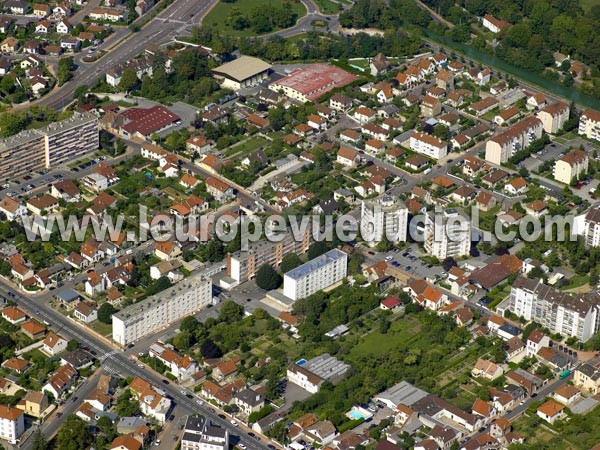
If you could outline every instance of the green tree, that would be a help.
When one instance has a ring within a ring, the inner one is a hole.
[[[89,431],[86,423],[74,415],[70,415],[60,428],[56,438],[56,448],[63,450],[82,450],[87,449],[92,442],[92,436]]]
[[[121,416],[132,416],[136,415],[141,414],[141,411],[139,403],[133,396],[130,390],[126,389],[119,397],[116,404],[115,412]]]
[[[303,264],[301,260],[296,253],[291,253],[283,257],[280,267],[280,273],[284,274],[297,267]]]
[[[98,312],[98,320],[103,323],[107,324],[111,324],[112,322],[112,314],[114,314],[117,310],[110,303],[106,302],[99,307]]]
[[[34,432],[33,437],[33,442],[32,446],[33,450],[48,450],[49,446],[47,441],[45,437],[39,428]]]
[[[321,242],[316,242],[312,244],[309,248],[307,252],[307,258],[310,260],[315,258],[325,253],[330,249],[325,241],[319,241]]]
[[[200,322],[193,316],[186,316],[182,321],[179,327],[181,331],[187,331],[192,332],[197,329],[200,324]]]
[[[72,57],[65,57],[60,59],[58,64],[57,73],[58,84],[62,85],[71,79],[73,75],[73,71],[75,67],[74,62]]]
[[[5,260],[0,260],[0,275],[5,276],[10,276],[11,272],[11,265]]]
[[[222,303],[219,315],[219,321],[224,322],[231,323],[239,321],[243,317],[244,311],[243,307],[231,300],[228,300]]]
[[[220,358],[223,354],[223,353],[219,346],[215,344],[213,340],[207,337],[200,347],[201,355],[206,359]]]
[[[275,271],[271,265],[267,264],[263,264],[257,272],[256,277],[256,283],[260,288],[268,291],[269,290],[277,289],[281,284],[282,280],[280,275]]]
[[[183,350],[188,349],[195,343],[192,335],[187,331],[183,331],[174,336],[173,341],[173,346],[179,350]]]
[[[67,347],[67,351],[72,351],[76,350],[79,346],[79,342],[75,339],[72,339],[68,341]]]
[[[121,79],[119,83],[119,89],[126,92],[129,92],[136,87],[139,82],[136,73],[133,69],[125,69],[122,74]]]

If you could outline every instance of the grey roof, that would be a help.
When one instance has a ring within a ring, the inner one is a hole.
[[[317,257],[286,273],[285,276],[289,277],[296,280],[303,278],[312,272],[332,262],[347,258],[347,254],[337,249],[332,249],[326,253]]]
[[[71,288],[67,288],[60,291],[56,294],[56,298],[63,302],[68,303],[72,302],[79,298],[80,298],[80,294],[78,292]]]
[[[191,441],[198,442],[210,438],[225,439],[227,435],[227,430],[218,426],[199,416],[189,416],[185,426],[184,440],[189,440],[185,438],[185,436],[189,436]]]
[[[600,307],[600,293],[594,291],[582,294],[573,294],[560,291],[543,283],[541,279],[531,279],[520,276],[513,284],[513,289],[521,289],[530,292],[536,296],[538,300],[545,301],[551,304],[553,309],[557,308],[560,306],[577,312],[582,315],[586,315],[590,309]]]
[[[323,212],[323,213],[327,214],[331,214],[335,212],[339,209],[339,206],[336,201],[332,198],[319,202],[319,206]]]
[[[138,417],[124,417],[120,419],[117,425],[117,431],[121,434],[127,434],[132,432],[142,425],[146,425],[147,421],[142,418]]]
[[[521,334],[521,330],[517,327],[507,323],[503,325],[498,329],[506,333],[510,334],[515,337]]]
[[[305,369],[325,380],[332,380],[344,375],[350,368],[351,366],[331,356],[327,352],[310,360],[301,367]]]
[[[428,393],[420,389],[405,381],[402,381],[376,396],[377,398],[382,400],[386,400],[394,405],[403,404],[409,407],[421,399],[427,396]]]
[[[255,407],[263,403],[264,401],[263,395],[251,389],[247,388],[235,394],[235,398],[252,407]]]
[[[387,104],[389,105],[385,105],[379,109],[385,112],[385,113],[389,115],[393,115],[399,112],[399,108],[396,106],[392,104]]]
[[[88,353],[80,349],[77,349],[61,357],[61,359],[70,364],[77,369],[93,361],[93,357]]]
[[[582,373],[593,380],[593,381],[597,381],[600,377],[600,360],[592,360],[585,363],[581,364],[576,370]]]

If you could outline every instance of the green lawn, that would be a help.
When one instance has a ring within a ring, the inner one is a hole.
[[[339,13],[341,5],[341,4],[333,2],[329,0],[314,0],[322,14],[334,14]]]
[[[90,328],[91,328],[98,333],[104,336],[109,336],[112,332],[112,325],[108,324],[106,324],[97,320],[90,324]]]
[[[276,7],[290,4],[293,11],[298,19],[306,15],[307,11],[303,4],[296,0],[289,2],[282,0],[257,0],[249,1],[237,1],[233,3],[228,3],[218,2],[203,20],[203,24],[216,27],[220,31],[225,31],[229,34],[239,36],[250,36],[257,35],[251,26],[242,30],[234,30],[228,23],[228,19],[232,10],[236,10],[246,17],[257,7],[272,5]]]
[[[587,12],[590,12],[592,7],[595,5],[599,5],[600,4],[600,0],[580,0],[579,3],[583,10]]]
[[[224,152],[224,156],[227,158],[237,154],[236,160],[255,150],[266,145],[268,141],[261,137],[257,136],[250,138],[244,142],[233,146],[229,148]]]
[[[419,320],[413,315],[406,316],[395,322],[385,336],[378,331],[374,331],[362,338],[359,344],[353,347],[350,353],[351,359],[356,359],[360,356],[367,355],[388,354],[400,348],[405,348],[408,341],[420,332],[420,327]]]

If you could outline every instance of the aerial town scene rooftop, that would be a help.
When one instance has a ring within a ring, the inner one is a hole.
[[[447,2],[435,0],[78,0],[35,3],[6,0],[0,9],[0,450],[501,450],[600,450],[600,60],[600,5],[597,1]]]

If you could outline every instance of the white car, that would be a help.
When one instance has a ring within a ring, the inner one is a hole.
[[[234,419],[233,418],[230,422],[233,426],[237,427],[238,425]]]
[[[388,262],[392,260],[393,258],[393,256],[386,256],[385,259],[386,262]]]
[[[241,450],[246,450],[247,447],[242,443],[239,443],[238,446]]]

